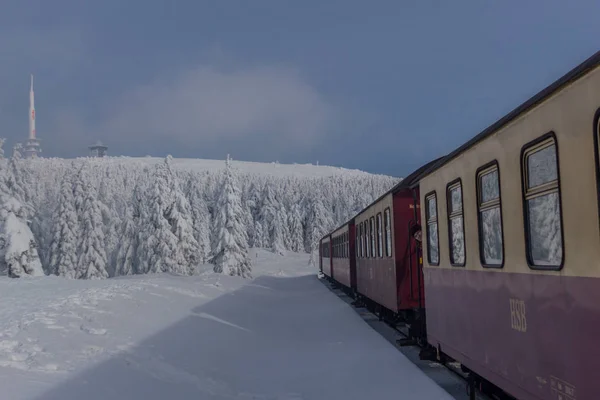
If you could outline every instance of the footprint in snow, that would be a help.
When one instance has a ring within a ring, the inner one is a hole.
[[[47,364],[39,367],[39,368],[41,371],[50,372],[54,372],[59,371],[60,368],[58,364],[56,364],[50,363],[52,364]]]
[[[85,347],[82,352],[85,356],[90,357],[95,356],[99,354],[104,353],[104,348],[97,346],[92,345]]]
[[[80,328],[82,331],[92,335],[104,335],[107,333],[107,329],[99,328],[93,328],[88,326],[82,325],[81,324]]]
[[[4,340],[0,341],[0,351],[12,351],[21,346],[21,343],[17,341],[7,340]]]

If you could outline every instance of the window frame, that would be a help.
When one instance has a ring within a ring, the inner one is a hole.
[[[365,234],[366,232],[364,230],[364,221],[362,221],[360,225],[361,225],[361,258],[365,258],[365,253],[366,255],[365,248]]]
[[[334,258],[339,258],[339,238],[335,237],[337,238],[334,238]]]
[[[385,257],[392,257],[393,248],[392,235],[392,230],[391,211],[390,207],[386,207],[383,214],[384,226],[385,252]],[[386,220],[386,214],[390,218]],[[389,241],[389,247],[387,246]],[[387,233],[389,229],[389,234]]]
[[[358,226],[354,225],[355,233],[355,255],[353,255],[357,258],[359,258],[359,231]]]
[[[478,168],[475,175],[476,183],[477,205],[478,235],[479,244],[480,262],[481,266],[485,268],[503,269],[505,262],[505,245],[503,219],[501,181],[500,170],[498,161],[495,159]],[[499,264],[487,264],[484,259],[483,240],[482,228],[483,228],[481,216],[482,208],[484,208],[484,211],[494,208],[496,200],[493,200],[494,204],[482,206],[481,200],[482,196],[480,177],[495,170],[497,172],[498,178],[498,188],[499,194],[497,203],[500,213],[501,239],[502,239],[502,262]]]
[[[384,251],[383,248],[383,217],[382,212],[380,212],[376,214],[377,241],[377,258],[383,258]]]
[[[349,245],[350,239],[350,232],[349,230],[345,232],[346,239],[345,250],[346,254],[346,258],[350,258],[350,249]]]
[[[461,178],[457,178],[446,185],[446,194],[447,216],[449,259],[450,265],[456,267],[465,267],[467,260],[467,245],[465,223],[464,196],[464,192]],[[453,263],[452,238],[451,230],[452,232],[451,220],[458,216],[462,216],[462,223],[464,255],[464,259],[462,263]],[[460,213],[451,213],[451,200],[450,191],[456,187],[460,187],[461,193],[461,209]]]
[[[598,216],[600,217],[600,146],[600,125],[600,108],[598,108],[595,113],[593,123],[593,131],[594,146],[595,166],[596,180],[597,198]],[[598,222],[600,223],[600,218],[599,218]]]
[[[375,248],[376,244],[375,227],[375,219],[372,215],[369,219],[370,244],[371,247],[370,252],[370,256],[371,258],[375,258],[375,253],[376,255]]]
[[[350,258],[350,230],[348,230],[346,233],[346,258]],[[349,229],[349,227],[347,228]]]
[[[370,238],[369,225],[369,221],[368,216],[365,222],[365,258],[370,258],[371,249],[370,248]]]
[[[359,245],[360,249],[359,258],[363,258],[364,253],[363,228],[363,224],[361,221],[359,224],[359,230],[360,240]]]
[[[529,268],[533,270],[548,271],[559,271],[563,269],[565,260],[564,222],[563,215],[560,170],[559,148],[557,137],[553,130],[523,145],[521,149],[520,160],[521,168],[521,184],[522,188],[521,193],[522,200],[526,259]],[[529,189],[527,188],[528,180],[527,156],[530,154],[545,148],[545,142],[553,142],[556,155],[556,171],[557,175],[556,184],[556,191],[558,196],[560,219],[561,246],[562,248],[560,265],[540,265],[533,263],[530,250],[530,244],[528,202],[528,196],[540,197],[545,193],[551,193],[554,189],[554,181],[540,185],[542,189],[539,187],[532,189],[533,195],[528,193]]]
[[[429,265],[434,266],[439,266],[441,258],[441,250],[439,232],[439,209],[438,202],[437,193],[434,189],[433,191],[429,192],[424,196],[425,202],[425,219],[426,237],[425,241],[427,246],[427,260]],[[427,200],[432,197],[435,199],[436,213],[435,221],[437,241],[438,259],[437,263],[431,263],[431,255],[429,237],[429,226],[430,222],[428,212],[429,214],[429,209]]]

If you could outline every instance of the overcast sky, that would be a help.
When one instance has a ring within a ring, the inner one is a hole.
[[[420,165],[455,148],[600,49],[600,1],[547,0],[463,1],[265,0],[166,0],[52,0],[3,0],[0,9],[0,133],[8,139],[6,148],[27,137],[29,73],[35,74],[37,130],[46,156],[71,157],[87,154],[87,146],[99,140],[107,144],[111,155],[192,157],[224,159],[227,153],[239,160],[317,163],[342,166],[403,177]]]

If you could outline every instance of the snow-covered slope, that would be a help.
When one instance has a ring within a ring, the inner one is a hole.
[[[72,280],[56,277],[14,279],[0,278],[0,375],[1,399],[138,399],[142,400],[217,399],[299,400],[304,399],[378,399],[402,397],[408,399],[447,399],[451,398],[366,324],[346,305],[317,280],[315,269],[307,266],[308,254],[289,254],[283,257],[261,250],[252,250],[255,280],[213,274],[209,268],[201,276],[181,277],[165,274],[122,277],[108,280]]]
[[[267,175],[277,177],[303,177],[308,178],[327,177],[339,175],[354,176],[365,176],[374,175],[367,172],[355,169],[350,169],[339,167],[322,165],[306,164],[282,164],[278,162],[272,162],[268,163],[232,160],[233,167],[248,174],[254,174]],[[223,170],[224,160],[219,160],[188,158],[174,158],[173,163],[174,167],[184,170],[196,172],[218,172]],[[155,157],[108,157],[105,159],[112,163],[123,164],[135,163],[144,165],[153,166],[163,161],[165,158]]]

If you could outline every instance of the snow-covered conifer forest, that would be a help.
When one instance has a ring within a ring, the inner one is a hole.
[[[279,255],[285,251],[314,252],[320,237],[335,226],[341,224],[397,182],[397,178],[329,167],[305,166],[286,166],[291,173],[281,172],[277,164],[219,162],[219,168],[209,167],[202,160],[181,162],[168,156],[164,159],[114,157],[66,159],[48,158],[24,160],[16,152],[8,158],[0,157],[0,273],[13,277],[28,275],[55,275],[77,279],[99,279],[125,275],[164,272],[187,275],[196,274],[198,266],[210,263],[216,272],[245,277],[252,277],[251,248],[265,248]],[[320,168],[328,173],[315,173]]]

